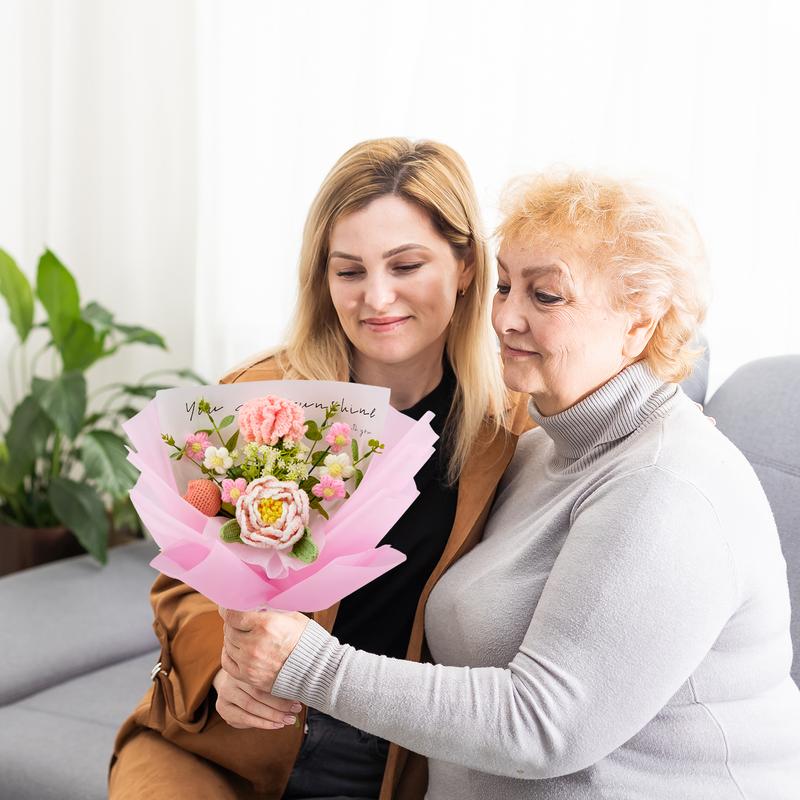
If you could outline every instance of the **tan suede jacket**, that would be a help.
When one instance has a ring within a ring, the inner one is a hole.
[[[272,731],[232,728],[221,719],[209,698],[213,678],[219,669],[223,637],[222,622],[215,604],[182,582],[159,574],[149,594],[154,612],[154,628],[161,645],[161,669],[150,689],[117,734],[112,763],[126,742],[143,729],[156,730],[166,739],[247,779],[267,800],[280,800],[302,744],[306,709],[301,712],[301,726]],[[488,424],[474,443],[475,457],[469,459],[460,477],[455,522],[441,558],[427,582],[419,599],[406,658],[419,662],[427,650],[424,644],[424,612],[428,595],[445,570],[479,541],[498,483],[515,450],[518,435],[533,424],[527,414],[525,398],[516,395],[509,416],[509,430],[495,435]],[[418,800],[424,796],[427,783],[427,760],[391,743],[379,800]],[[272,380],[282,378],[274,358],[267,357],[228,373],[220,382]],[[313,618],[330,632],[339,606],[313,614]]]

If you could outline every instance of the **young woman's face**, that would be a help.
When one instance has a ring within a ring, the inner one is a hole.
[[[361,358],[383,365],[411,364],[421,356],[443,352],[459,289],[466,288],[471,279],[471,269],[455,256],[450,245],[434,227],[427,213],[414,204],[394,195],[387,195],[374,200],[364,208],[340,218],[334,225],[330,236],[327,278],[333,304],[345,333]]]

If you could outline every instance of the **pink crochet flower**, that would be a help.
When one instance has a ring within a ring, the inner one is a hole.
[[[221,498],[223,502],[235,505],[238,499],[245,491],[247,487],[247,481],[243,478],[237,478],[236,480],[230,479],[224,479],[222,482],[222,489]]]
[[[338,454],[347,447],[350,443],[352,435],[350,426],[345,423],[334,423],[330,428],[325,437],[325,441],[330,445],[333,453]]]
[[[273,446],[282,439],[288,442],[299,442],[305,434],[304,419],[304,411],[295,403],[273,395],[269,395],[246,402],[239,411],[239,430],[247,441]]]
[[[184,451],[189,458],[196,462],[203,462],[206,450],[211,445],[208,435],[203,432],[187,435],[184,447]]]
[[[236,517],[241,529],[240,536],[243,543],[260,548],[275,548],[279,550],[291,549],[296,542],[303,537],[309,518],[309,496],[292,481],[279,481],[271,475],[252,481],[236,503]]]
[[[341,479],[333,478],[328,475],[326,475],[321,478],[320,482],[313,486],[312,493],[323,500],[332,500],[345,497],[345,484]]]

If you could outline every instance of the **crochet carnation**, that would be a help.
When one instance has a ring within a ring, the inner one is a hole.
[[[299,442],[305,434],[304,413],[300,406],[288,400],[272,395],[247,401],[239,411],[239,430],[246,441],[274,446],[282,439],[287,442]]]

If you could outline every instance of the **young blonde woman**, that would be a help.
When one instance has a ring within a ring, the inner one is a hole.
[[[353,381],[390,387],[392,406],[415,418],[432,409],[440,438],[436,454],[416,477],[420,496],[384,540],[408,555],[407,562],[327,611],[313,615],[316,622],[340,638],[375,654],[417,661],[425,656],[423,620],[427,597],[444,572],[479,540],[498,481],[512,456],[520,426],[529,425],[523,404],[513,405],[504,388],[488,314],[492,277],[473,186],[462,159],[445,145],[394,138],[361,143],[343,155],[326,178],[308,214],[300,259],[299,301],[286,346],[275,355],[258,358],[224,376],[223,382],[284,378]],[[426,761],[361,730],[255,688],[221,670],[223,624],[215,605],[182,583],[160,575],[151,590],[155,629],[162,644],[161,667],[150,690],[117,735],[110,777],[110,798],[335,798],[419,797],[424,793]]]

